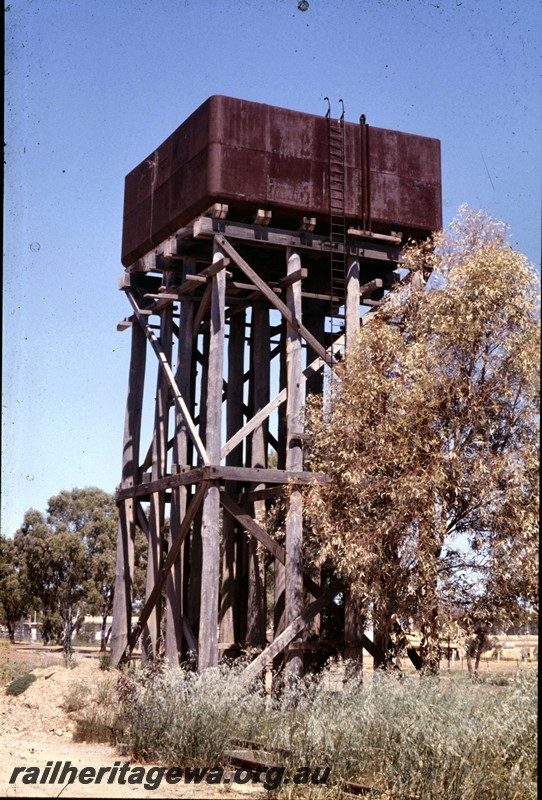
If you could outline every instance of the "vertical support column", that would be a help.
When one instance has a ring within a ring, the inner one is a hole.
[[[275,638],[285,629],[285,566],[276,558],[274,564],[274,609],[273,634]],[[287,448],[286,439],[286,405],[282,403],[278,410],[278,454],[277,465],[279,469],[285,469]],[[285,389],[287,385],[287,370],[286,361],[287,339],[287,327],[286,322],[282,317],[281,322],[279,364],[279,390]],[[274,668],[278,669],[282,659],[282,654],[274,660]]]
[[[355,676],[361,676],[363,667],[363,652],[362,637],[364,633],[365,623],[365,618],[361,601],[357,596],[352,594],[351,590],[347,589],[345,595],[345,601],[344,636],[345,640],[344,655],[344,659],[346,663],[345,679]]]
[[[220,503],[218,482],[211,481],[207,492],[202,513],[202,570],[199,635],[199,651],[198,670],[202,671],[218,664],[218,640],[217,636],[218,616],[220,554],[219,525]],[[206,447],[211,463],[217,466],[220,462],[223,372],[225,329],[225,291],[226,277],[225,270],[221,269],[212,278],[210,342],[208,369],[207,400]],[[219,260],[223,254],[214,243],[213,262]]]
[[[286,625],[290,624],[302,611],[303,607],[302,510],[302,496],[299,488],[293,488],[289,497],[286,524],[285,602],[285,617]],[[286,414],[287,436],[286,469],[300,471],[303,467],[302,443],[300,438],[301,428],[302,386],[302,359],[301,338],[295,329],[288,325],[286,356],[287,360],[287,403]],[[287,288],[287,305],[294,318],[301,323],[301,283],[297,280]],[[303,657],[301,651],[296,651],[293,644],[286,663],[286,673],[292,677],[303,675]],[[287,271],[289,275],[301,269],[300,258],[297,252],[288,247],[287,254]]]
[[[173,666],[177,666],[186,650],[183,646],[183,629],[182,618],[185,612],[183,600],[183,573],[184,549],[182,549],[168,576],[166,587],[166,624],[165,653],[167,661]],[[193,350],[192,333],[194,313],[194,304],[191,298],[184,298],[181,303],[178,342],[178,362],[176,374],[176,381],[191,414],[193,410],[192,395],[192,372]],[[182,521],[186,512],[188,496],[188,487],[180,486],[172,489],[171,498],[170,529],[170,548],[179,535]],[[177,408],[175,416],[175,433],[173,443],[173,465],[188,465],[191,444],[183,416]],[[183,264],[183,277],[195,271],[195,261],[187,258]]]
[[[348,669],[348,675],[357,674],[362,668],[362,649],[361,638],[364,628],[363,608],[359,599],[348,589],[345,594],[344,607],[344,659],[350,662]],[[360,327],[360,266],[358,257],[349,256],[347,261],[346,310],[346,352],[357,345]]]
[[[111,644],[111,663],[116,667],[127,646],[131,625],[131,617],[133,594],[134,549],[136,526],[136,515],[135,500],[131,498],[120,503],[116,560],[115,587]],[[146,356],[146,336],[139,324],[134,321],[131,331],[131,350],[127,402],[125,418],[122,470],[122,486],[135,486],[139,481],[139,459],[141,424]]]
[[[166,377],[162,369],[158,366],[154,429],[152,445],[152,465],[151,476],[153,481],[162,478],[166,474],[168,431],[169,405],[170,392]],[[150,503],[148,548],[146,582],[146,599],[147,601],[158,579],[162,566],[163,556],[162,535],[165,501],[163,491],[151,493]],[[159,643],[161,635],[161,604],[158,600],[142,632],[142,647],[143,657],[156,657],[159,651]],[[168,362],[171,362],[173,308],[170,304],[160,311],[160,344]]]
[[[241,538],[234,518],[226,513],[223,517],[223,537],[222,584],[220,612],[219,616],[220,628],[219,642],[229,646],[240,641],[239,618],[241,613],[238,581],[239,577],[236,561],[236,546]],[[243,426],[244,353],[245,345],[245,310],[231,317],[229,325],[228,360],[228,380],[226,432],[227,440]],[[239,444],[226,458],[226,465],[231,466],[243,466],[243,445]],[[237,481],[226,481],[225,490],[228,494],[235,494],[237,487]]]
[[[345,310],[346,320],[346,329],[345,333],[346,343],[346,351],[350,347],[355,346],[359,334],[360,324],[360,266],[358,257],[348,256],[346,268],[346,306]]]
[[[270,343],[269,310],[263,307],[253,306],[252,313],[251,359],[252,404],[251,413],[255,414],[269,402],[270,382]],[[251,537],[249,544],[249,569],[246,643],[250,646],[265,646],[266,638],[266,594],[265,565],[260,554],[257,540]],[[253,433],[251,439],[251,468],[267,468],[267,439],[268,422],[266,419]],[[254,506],[254,515],[256,519],[265,511],[265,501],[255,501]],[[255,484],[253,489],[264,489],[266,484]]]
[[[196,635],[199,628],[201,589],[201,572],[202,550],[201,538],[202,512],[201,507],[195,519],[189,545],[189,567],[187,597],[187,613],[188,621]],[[198,352],[197,345],[198,337],[194,336],[194,363],[199,356],[201,360],[201,374],[199,384],[199,413],[195,416],[199,421],[199,435],[203,442],[206,437],[207,415],[207,392],[210,332],[206,330],[202,336],[202,353]],[[197,366],[195,362],[193,368],[192,384],[194,388],[194,397],[196,396],[197,386]]]
[[[325,347],[325,317],[327,309],[320,301],[310,301],[303,305],[303,324],[321,345]],[[323,369],[311,375],[307,380],[305,386],[306,396],[313,395],[321,395],[323,391]],[[320,636],[321,624],[321,614],[317,614],[307,625],[303,633],[305,639],[316,639]],[[318,586],[321,582],[321,571],[319,567],[309,563],[305,569]],[[311,654],[307,652],[304,659],[305,663],[305,669],[313,669],[315,665],[319,663],[319,653]],[[307,344],[306,349],[306,365],[310,364],[317,356],[316,352]],[[304,598],[305,607],[317,599],[305,589]]]

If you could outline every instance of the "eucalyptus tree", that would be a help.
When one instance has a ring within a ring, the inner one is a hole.
[[[10,642],[14,641],[16,627],[30,608],[30,601],[20,576],[16,549],[13,540],[0,534],[0,622],[6,626]]]
[[[107,617],[112,613],[115,576],[116,531],[118,522],[117,509],[112,495],[98,488],[92,487],[61,492],[48,500],[47,514],[31,509],[26,512],[22,526],[15,535],[14,542],[18,552],[21,577],[35,607],[42,612],[42,633],[61,642],[67,655],[70,655],[73,637],[87,614],[99,615],[102,620],[101,648],[105,649],[107,637],[106,625]],[[139,563],[144,549],[144,536],[140,531],[136,545],[136,570],[135,597],[143,591],[143,569]]]
[[[371,324],[362,328],[357,346],[348,352],[323,401],[313,397],[307,404],[308,460],[312,468],[332,475],[332,483],[309,487],[307,498],[311,557],[320,564],[329,563],[373,611],[377,642],[390,656],[406,643],[399,633],[414,624],[422,633],[421,662],[424,670],[438,670],[444,609],[479,607],[483,597],[501,620],[518,607],[518,599],[532,605],[537,592],[539,369],[540,335],[537,274],[527,259],[508,244],[505,227],[484,213],[463,209],[448,229],[405,249],[404,264],[410,275],[408,286],[391,293]],[[464,593],[466,575],[470,590]]]

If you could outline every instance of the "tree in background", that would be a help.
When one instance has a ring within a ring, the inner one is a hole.
[[[0,534],[0,598],[1,622],[6,625],[10,641],[14,641],[15,630],[18,624],[31,606],[30,601],[19,574],[16,549],[13,541]]]
[[[101,649],[105,649],[107,638],[106,619],[112,613],[115,575],[116,534],[118,521],[117,510],[113,496],[97,488],[84,488],[65,491],[49,499],[46,515],[31,509],[25,515],[23,524],[13,539],[18,553],[21,575],[35,607],[42,611],[42,636],[61,642],[67,657],[71,656],[72,640],[87,613],[102,617]],[[141,590],[142,582],[140,565],[137,573],[136,592]],[[140,534],[138,553],[142,549],[140,540],[145,538]]]
[[[44,616],[42,631],[46,640],[56,638],[62,642],[66,655],[70,658],[72,638],[82,619],[83,608],[91,573],[91,564],[83,541],[78,532],[62,527],[56,530],[40,512],[31,509],[25,515],[23,525],[15,534],[15,542],[19,555],[21,574],[24,579],[27,590]]]
[[[358,346],[347,353],[325,399],[311,398],[307,406],[308,458],[311,468],[332,475],[331,484],[309,487],[306,506],[312,532],[311,550],[319,564],[329,563],[373,610],[375,638],[383,650],[392,655],[405,644],[396,634],[413,623],[422,632],[421,663],[424,671],[438,671],[443,608],[453,606],[465,575],[476,574],[466,603],[478,608],[484,594],[500,620],[516,611],[519,598],[529,605],[537,592],[538,504],[539,320],[537,275],[524,256],[507,245],[504,227],[484,213],[463,209],[448,230],[435,234],[430,241],[406,248],[403,265],[410,270],[408,287],[392,292],[369,326],[363,326]],[[433,291],[424,285],[430,274]],[[494,587],[499,587],[499,601],[495,602]]]
[[[85,585],[85,613],[101,616],[101,650],[105,651],[108,637],[107,624],[107,617],[111,615],[113,606],[117,530],[118,520],[117,508],[113,496],[97,488],[90,488],[62,492],[48,501],[48,523],[58,532],[69,531],[77,534],[83,543],[91,566],[90,575]]]

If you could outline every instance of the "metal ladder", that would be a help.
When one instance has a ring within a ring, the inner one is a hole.
[[[330,231],[330,321],[332,342],[338,337],[342,330],[341,320],[345,317],[339,311],[340,307],[344,305],[346,281],[345,274],[346,248],[345,189],[345,147],[344,124],[344,104],[341,98],[342,113],[339,119],[335,120],[331,118],[331,106],[330,101],[327,96],[328,109],[326,116],[328,127],[328,184]]]

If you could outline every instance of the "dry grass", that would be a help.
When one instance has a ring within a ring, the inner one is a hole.
[[[306,679],[281,698],[265,698],[259,685],[252,693],[240,694],[233,670],[218,669],[201,676],[181,670],[134,671],[122,680],[121,692],[126,738],[135,756],[172,763],[222,763],[235,738],[256,739],[273,752],[276,766],[331,767],[332,797],[339,797],[344,781],[370,782],[392,793],[396,800],[416,797],[420,800],[533,800],[536,796],[536,676],[532,669],[507,675],[505,686],[469,681],[463,676],[439,680],[405,676],[402,680],[383,674],[375,675],[369,686],[351,682],[339,690],[324,677]],[[287,785],[280,789],[282,797],[313,796],[323,800],[326,789]]]

